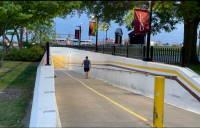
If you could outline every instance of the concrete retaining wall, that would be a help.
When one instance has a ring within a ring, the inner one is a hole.
[[[51,52],[52,56],[61,56],[67,59],[62,61],[65,63],[65,67],[71,70],[78,72],[83,73],[83,69],[80,66],[85,56],[88,56],[91,61],[93,65],[92,64],[91,76],[95,78],[103,80],[112,84],[115,86],[131,91],[136,92],[149,97],[153,98],[154,82],[154,76],[147,74],[136,72],[131,71],[127,72],[127,70],[110,66],[106,66],[101,64],[106,64],[115,65],[128,68],[135,69],[139,71],[143,71],[160,75],[167,75],[176,76],[183,83],[193,92],[198,96],[200,96],[200,76],[195,73],[189,69],[165,64],[161,64],[152,62],[147,62],[140,60],[130,58],[115,56],[99,53],[68,48],[57,48],[53,47],[55,48],[51,48]],[[177,82],[176,80],[166,79],[165,86],[166,84],[165,91],[165,102],[184,109],[195,112],[200,114],[200,102],[196,99]],[[58,61],[61,63],[63,62]]]
[[[34,93],[32,105],[31,115],[29,127],[60,127],[60,120],[57,107],[55,93],[55,89],[54,72],[54,68],[53,64],[50,66],[45,66],[45,55],[37,69],[37,72],[35,84]]]

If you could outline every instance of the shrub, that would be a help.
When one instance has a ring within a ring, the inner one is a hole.
[[[5,56],[5,60],[21,61],[40,61],[43,56],[45,50],[41,46],[37,45],[33,46],[30,46],[32,47],[19,49],[14,48],[8,51]]]

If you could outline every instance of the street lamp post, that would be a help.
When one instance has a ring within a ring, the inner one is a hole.
[[[49,42],[47,42],[46,45],[46,64],[47,66],[50,65],[49,57],[50,55],[49,46]]]
[[[98,30],[99,16],[97,15],[93,15],[95,14],[91,15],[92,20],[94,20],[95,18],[96,22],[96,38],[95,47],[95,51],[98,52]]]
[[[108,24],[107,26],[106,24],[106,30],[105,28],[106,32],[106,36],[105,41],[103,45],[103,54],[104,52],[104,47],[107,42],[108,38],[107,37],[107,32],[109,28]]]
[[[106,35],[106,43],[107,41],[107,32],[109,28],[109,25],[107,23],[105,27]]]
[[[200,57],[200,31],[199,29],[199,33],[198,37],[199,41],[198,54],[197,53],[199,59]]]
[[[150,43],[151,33],[151,29],[152,15],[152,4],[150,0],[149,2],[149,6],[150,10],[149,15],[150,15],[149,22],[149,30],[147,36],[147,45],[146,52],[147,50],[146,54],[146,58],[143,59],[146,61],[152,61],[152,58],[150,58]]]
[[[107,34],[108,28],[106,31],[106,43],[107,41]]]
[[[97,15],[96,18],[96,46],[95,51],[98,52],[98,24],[99,20]]]

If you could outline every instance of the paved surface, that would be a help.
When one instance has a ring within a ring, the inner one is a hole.
[[[90,78],[88,79],[84,79],[84,76],[78,73],[72,71],[62,70],[55,70],[56,77],[55,81],[56,85],[56,95],[57,101],[61,122],[62,127],[152,127],[153,109],[153,100],[149,98],[121,89],[112,86],[102,81]],[[165,105],[165,127],[200,127],[200,115],[180,109],[170,105]]]

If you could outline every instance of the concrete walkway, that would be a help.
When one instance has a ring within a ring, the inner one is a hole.
[[[62,127],[152,127],[153,109],[153,100],[149,98],[121,89],[114,87],[109,84],[102,81],[91,78],[89,79],[84,79],[84,76],[78,73],[72,71],[62,70],[56,70],[55,73],[57,77],[55,79],[56,95],[57,101],[61,122]],[[165,105],[165,127],[200,127],[200,115],[177,108],[170,105]]]

